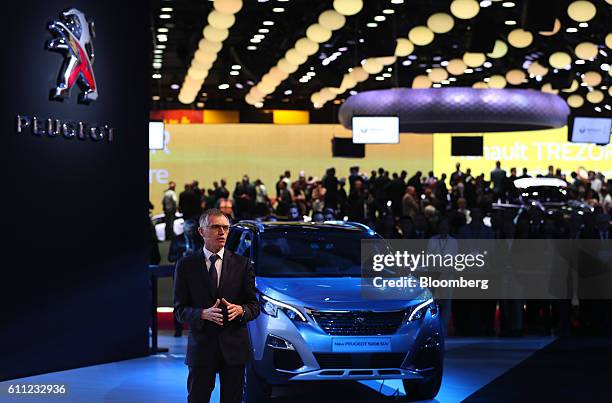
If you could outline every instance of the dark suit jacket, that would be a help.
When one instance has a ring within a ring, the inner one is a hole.
[[[205,262],[203,251],[185,257],[177,262],[174,281],[174,311],[179,322],[190,324],[191,331],[189,337],[185,363],[190,366],[202,366],[213,365],[216,355],[216,349],[220,348],[225,362],[229,365],[244,365],[250,358],[251,348],[246,323],[259,315],[259,306],[256,295],[254,271],[247,258],[235,254],[226,249],[223,256],[221,276],[219,281],[218,298],[224,298],[228,301],[242,306],[245,312],[243,316],[221,326],[201,319],[201,311],[214,305],[215,299]]]

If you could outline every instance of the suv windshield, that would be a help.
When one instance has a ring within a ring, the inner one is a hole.
[[[549,202],[557,203],[561,202],[562,203],[567,201],[565,194],[565,190],[556,187],[546,186],[533,186],[522,190],[522,194],[523,200],[530,201],[539,201],[544,203]]]
[[[365,239],[379,239],[378,236],[362,232],[342,231],[331,231],[313,231],[295,232],[275,231],[265,232],[260,235],[257,263],[258,276],[271,277],[359,277],[361,273],[361,252],[360,240]]]

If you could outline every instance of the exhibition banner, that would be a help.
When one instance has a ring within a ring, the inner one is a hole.
[[[434,135],[434,170],[438,175],[442,172],[449,174],[455,170],[455,164],[459,162],[463,171],[467,168],[471,168],[473,176],[485,172],[485,179],[489,181],[489,174],[495,167],[495,162],[500,161],[503,169],[509,174],[510,168],[516,167],[519,176],[523,168],[527,168],[531,175],[546,174],[549,165],[559,168],[568,176],[582,167],[586,169],[601,172],[607,177],[612,177],[612,145],[599,146],[601,145],[571,143],[567,141],[567,127],[554,129],[534,131],[522,131],[502,133],[486,133],[460,134],[471,136],[482,136],[484,145],[483,157],[451,157],[451,139],[453,135],[448,133]]]

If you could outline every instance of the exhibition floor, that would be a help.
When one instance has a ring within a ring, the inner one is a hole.
[[[158,345],[170,348],[168,353],[142,358],[36,376],[0,383],[3,393],[0,397],[0,401],[12,401],[27,402],[32,401],[109,402],[185,402],[187,369],[183,363],[186,347],[187,337],[173,338],[169,332],[162,332]],[[449,338],[446,344],[445,371],[441,389],[435,401],[442,403],[461,402],[556,340],[549,337],[526,337],[517,339],[477,338]],[[323,401],[368,402],[382,402],[396,400],[391,396],[404,393],[400,381],[388,381],[383,384],[377,381],[348,384],[322,382],[314,387],[310,384],[306,387],[275,389],[273,401],[278,403]],[[52,384],[63,383],[67,386],[69,400],[59,397],[31,397],[22,395],[8,400],[5,391],[9,384],[16,383]],[[219,402],[219,389],[215,389],[211,402]]]

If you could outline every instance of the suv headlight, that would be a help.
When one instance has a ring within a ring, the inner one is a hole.
[[[306,317],[296,308],[280,301],[275,300],[261,293],[259,299],[262,312],[268,315],[273,317],[277,317],[279,310],[285,313],[289,319],[296,321],[303,322],[307,322]]]
[[[431,298],[415,306],[410,310],[408,315],[407,322],[411,322],[420,320],[424,317],[428,309],[429,309],[432,315],[433,316],[437,315],[438,311],[437,303],[435,302],[433,298]]]

